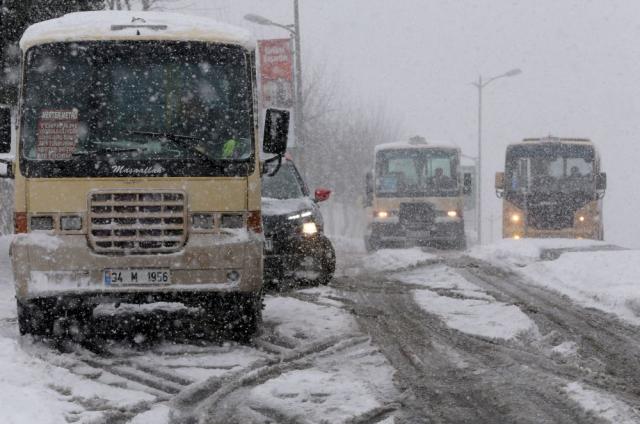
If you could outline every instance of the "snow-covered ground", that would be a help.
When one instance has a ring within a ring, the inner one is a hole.
[[[607,250],[610,246],[602,242],[587,240],[543,239],[523,239],[521,240],[504,240],[495,244],[474,248],[471,252],[472,256],[500,265],[511,267],[525,276],[533,283],[555,290],[570,297],[579,304],[612,313],[633,324],[640,325],[640,250]],[[564,252],[555,260],[543,260],[540,255],[551,249]]]
[[[492,339],[512,339],[527,333],[534,336],[538,336],[538,330],[534,322],[516,306],[500,302],[447,267],[441,266],[427,272],[423,269],[418,269],[394,275],[398,281],[409,284],[424,286],[429,289],[419,289],[413,291],[414,297],[418,305],[427,312],[437,315],[450,327],[463,332]]]
[[[189,399],[189,393],[227,378],[250,379],[252,374],[282,368],[270,378],[249,386],[243,398],[242,413],[254,415],[267,411],[290,421],[341,423],[381,407],[397,397],[392,381],[394,371],[385,358],[359,330],[352,316],[329,286],[294,292],[296,296],[266,296],[263,334],[256,339],[255,345],[244,346],[233,343],[185,342],[161,339],[136,345],[142,338],[131,341],[106,341],[105,354],[97,354],[75,345],[64,354],[43,340],[18,336],[13,285],[8,256],[9,237],[0,237],[0,406],[0,423],[27,423],[100,422],[167,423],[176,417],[173,396]],[[189,310],[160,305],[166,313]],[[134,308],[132,313],[145,313],[147,308]],[[286,360],[294,366],[285,367]]]

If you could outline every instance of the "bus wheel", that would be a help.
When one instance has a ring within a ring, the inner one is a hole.
[[[17,316],[20,335],[30,334],[35,335],[47,335],[53,332],[53,318],[50,314],[51,309],[42,307],[35,302],[23,302],[17,301]]]
[[[262,315],[263,295],[261,291],[259,294],[249,296],[247,300],[243,302],[239,302],[239,306],[236,310],[235,320],[231,327],[233,340],[243,343],[249,343],[257,332],[262,321]]]
[[[262,319],[263,295],[261,291],[259,293],[249,294],[239,294],[221,297],[213,296],[206,306],[206,311],[209,318],[207,321],[212,324],[217,323],[219,329],[221,324],[223,333],[230,338],[241,343],[249,343],[258,330]]]

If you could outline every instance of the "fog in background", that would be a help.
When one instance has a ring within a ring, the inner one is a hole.
[[[484,90],[483,197],[486,239],[494,218],[494,240],[501,236],[501,204],[493,192],[493,174],[502,169],[506,144],[525,138],[549,135],[591,138],[598,145],[603,158],[603,170],[608,173],[609,186],[605,200],[605,240],[629,246],[640,247],[640,227],[634,221],[640,209],[640,173],[636,171],[640,148],[640,3],[636,1],[539,0],[535,1],[477,0],[438,1],[420,0],[300,0],[303,65],[305,76],[318,68],[323,74],[337,76],[342,96],[357,96],[361,101],[384,104],[386,112],[399,122],[403,137],[420,134],[429,138],[455,141],[467,155],[477,155],[477,89],[470,84],[479,76],[492,77],[513,68],[523,69],[521,75],[496,81]],[[217,18],[250,29],[259,38],[287,37],[286,31],[245,22],[242,17],[247,13],[255,13],[284,24],[293,23],[292,0],[164,0],[163,9]],[[331,140],[338,145],[328,151],[334,151],[349,140]]]

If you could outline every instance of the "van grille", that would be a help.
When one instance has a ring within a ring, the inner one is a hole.
[[[146,254],[169,253],[180,251],[186,242],[187,226],[186,195],[182,192],[166,191],[120,191],[116,192],[94,192],[89,195],[89,221],[88,236],[91,247],[98,253],[111,254]]]

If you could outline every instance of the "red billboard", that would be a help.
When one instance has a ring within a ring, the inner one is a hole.
[[[293,62],[291,40],[289,39],[258,40],[261,92],[261,107],[266,108],[271,107],[292,108],[294,103],[293,76]]]

